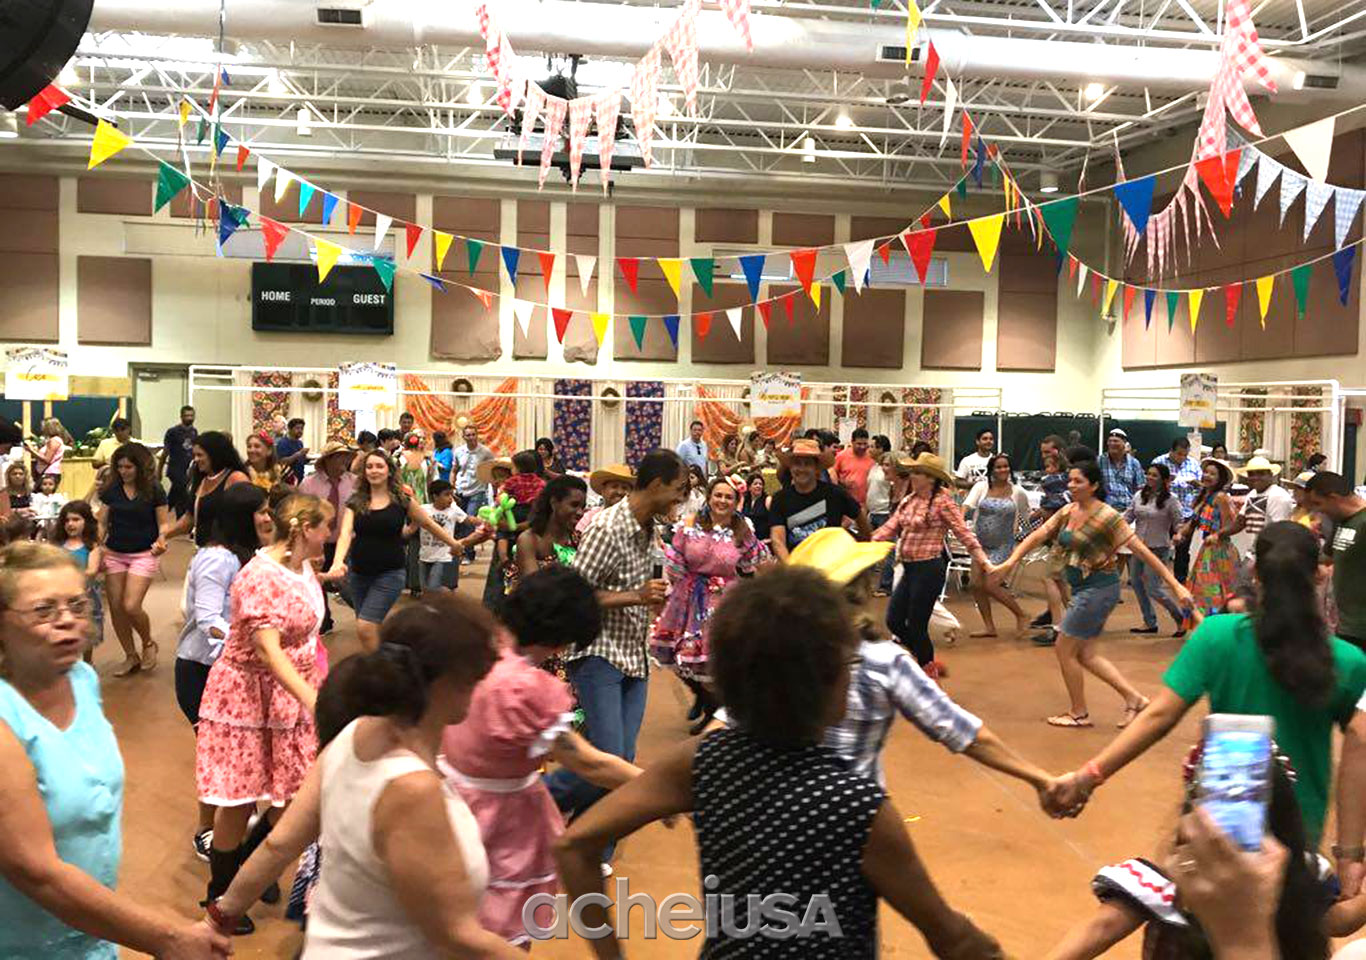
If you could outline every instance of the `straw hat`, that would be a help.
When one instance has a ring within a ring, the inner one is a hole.
[[[922,452],[919,456],[912,458],[903,457],[898,459],[897,464],[914,472],[921,472],[940,480],[947,485],[955,484],[955,478],[948,470],[943,459],[938,455],[926,452]]]
[[[841,586],[850,583],[866,570],[884,560],[893,548],[892,542],[877,542],[867,543],[856,541],[843,527],[827,527],[813,533],[798,544],[789,557],[790,565],[811,567],[822,572],[833,582]]]
[[[512,474],[514,470],[511,458],[493,458],[479,463],[476,469],[476,478],[480,484],[489,484],[493,482],[493,470],[500,469]]]
[[[1232,466],[1224,460],[1212,457],[1207,457],[1201,460],[1201,465],[1202,469],[1206,466],[1212,464],[1218,466],[1225,476],[1225,484],[1231,483],[1236,476],[1236,472]]]
[[[790,469],[792,460],[801,457],[809,457],[815,459],[821,469],[829,469],[834,463],[834,452],[829,450],[822,452],[820,445],[816,440],[809,438],[798,438],[793,441],[791,449],[786,451],[778,451],[777,456],[781,465]]]
[[[1237,472],[1241,475],[1245,476],[1250,473],[1257,472],[1268,472],[1275,476],[1279,476],[1282,471],[1282,465],[1273,463],[1264,456],[1254,456]]]
[[[589,485],[592,490],[599,495],[603,495],[605,485],[610,482],[623,482],[634,489],[635,483],[635,474],[631,467],[625,464],[612,464],[592,472],[589,477]]]
[[[320,467],[325,460],[330,457],[339,454],[345,454],[349,457],[354,456],[355,448],[339,441],[328,441],[320,450],[316,456],[315,461],[315,466]]]
[[[1300,473],[1290,482],[1292,486],[1302,489],[1306,487],[1308,483],[1317,474],[1313,471],[1307,470]]]

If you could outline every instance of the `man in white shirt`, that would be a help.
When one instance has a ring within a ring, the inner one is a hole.
[[[695,420],[689,425],[690,437],[680,442],[675,451],[687,467],[696,466],[700,468],[704,476],[710,476],[708,446],[703,437],[704,428],[701,420]]]
[[[464,426],[462,433],[464,444],[454,449],[452,455],[453,464],[451,480],[458,506],[469,516],[477,516],[479,509],[488,504],[488,485],[479,481],[478,468],[481,463],[493,458],[492,450],[480,443],[477,427],[471,424]],[[465,560],[470,563],[474,558],[473,547],[465,551]]]
[[[1282,468],[1263,457],[1256,456],[1240,471],[1251,489],[1232,528],[1232,535],[1245,531],[1255,537],[1269,524],[1290,519],[1295,506],[1293,494],[1275,482]]]
[[[956,473],[957,484],[960,488],[969,489],[979,481],[986,478],[988,464],[994,452],[994,429],[984,428],[975,435],[976,450],[960,459]]]

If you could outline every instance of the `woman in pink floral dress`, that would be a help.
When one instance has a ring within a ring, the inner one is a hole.
[[[507,598],[500,615],[510,632],[498,662],[476,687],[464,722],[446,728],[437,767],[468,804],[478,823],[489,866],[489,882],[479,910],[480,925],[514,944],[531,945],[522,918],[523,905],[535,894],[555,894],[559,887],[553,852],[554,841],[563,831],[563,818],[539,774],[545,760],[553,760],[597,786],[612,789],[640,774],[639,768],[623,759],[599,750],[571,730],[572,695],[567,685],[542,667],[546,660],[569,649],[582,650],[598,636],[601,616],[594,589],[577,573],[566,566],[550,565],[527,575]],[[538,923],[549,925],[549,917],[538,916]]]
[[[201,702],[197,741],[196,775],[199,800],[217,807],[210,858],[209,901],[226,891],[243,860],[246,826],[259,801],[267,802],[279,812],[297,792],[318,751],[313,712],[321,678],[318,628],[324,610],[321,586],[311,563],[321,557],[333,514],[330,505],[316,497],[296,494],[285,499],[274,511],[275,543],[259,552],[234,578],[231,588],[231,621],[223,652],[210,671]],[[242,932],[249,932],[250,920],[244,917]]]
[[[675,526],[672,541],[665,546],[665,572],[670,584],[669,597],[653,629],[651,651],[662,666],[672,666],[699,699],[688,716],[690,720],[700,720],[697,733],[703,728],[716,707],[706,690],[708,651],[707,635],[710,617],[726,588],[740,576],[752,574],[757,566],[768,558],[767,549],[738,509],[738,492],[727,478],[717,477],[707,485],[705,506],[694,516]]]

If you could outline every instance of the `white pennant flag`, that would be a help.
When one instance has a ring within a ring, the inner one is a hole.
[[[1259,154],[1254,148],[1247,146],[1243,146],[1239,155],[1239,164],[1235,179],[1235,185],[1240,184],[1247,175],[1256,164]]]
[[[734,331],[737,340],[742,340],[741,329],[742,308],[736,307],[725,310],[725,313]]]
[[[274,192],[274,199],[277,204],[281,202],[290,185],[295,178],[293,174],[281,167],[277,169],[276,182]]]
[[[1281,178],[1280,205],[1280,225],[1283,226],[1287,212],[1294,202],[1305,189],[1308,183],[1307,178],[1287,168],[1283,168]]]
[[[1089,272],[1089,268],[1085,263],[1081,263],[1079,267],[1076,291],[1076,296],[1079,298],[1082,294],[1085,282]]]
[[[1341,249],[1344,245],[1347,235],[1366,196],[1366,191],[1344,188],[1337,188],[1335,200],[1335,249]]]
[[[857,292],[861,292],[865,277],[868,271],[875,241],[870,239],[845,244],[844,248],[849,265],[849,271]]]
[[[1284,139],[1304,166],[1310,178],[1321,181],[1326,181],[1328,176],[1328,168],[1335,128],[1336,117],[1331,116],[1283,133]]]
[[[577,270],[582,293],[587,298],[588,291],[596,261],[596,257],[587,255],[576,255]]]
[[[1254,200],[1254,210],[1258,207],[1265,195],[1276,181],[1283,168],[1280,163],[1265,155],[1261,155],[1258,164],[1257,179]]]
[[[263,193],[266,185],[270,180],[276,169],[275,165],[266,158],[258,156],[258,167],[257,172],[258,192]]]
[[[944,146],[951,128],[953,116],[957,103],[958,93],[951,79],[945,78],[945,109],[941,136],[940,147]]]
[[[513,299],[513,311],[524,338],[529,335],[529,326],[535,306],[533,302],[526,301],[518,299]]]
[[[1328,203],[1332,199],[1334,188],[1330,185],[1311,180],[1307,185],[1303,239],[1307,242],[1309,236]]]
[[[376,213],[376,219],[373,249],[378,251],[393,221],[390,216],[380,213]]]

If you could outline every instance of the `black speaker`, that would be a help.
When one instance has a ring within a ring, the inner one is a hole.
[[[94,0],[0,0],[0,107],[12,110],[26,103],[49,84],[74,53],[89,22]]]

